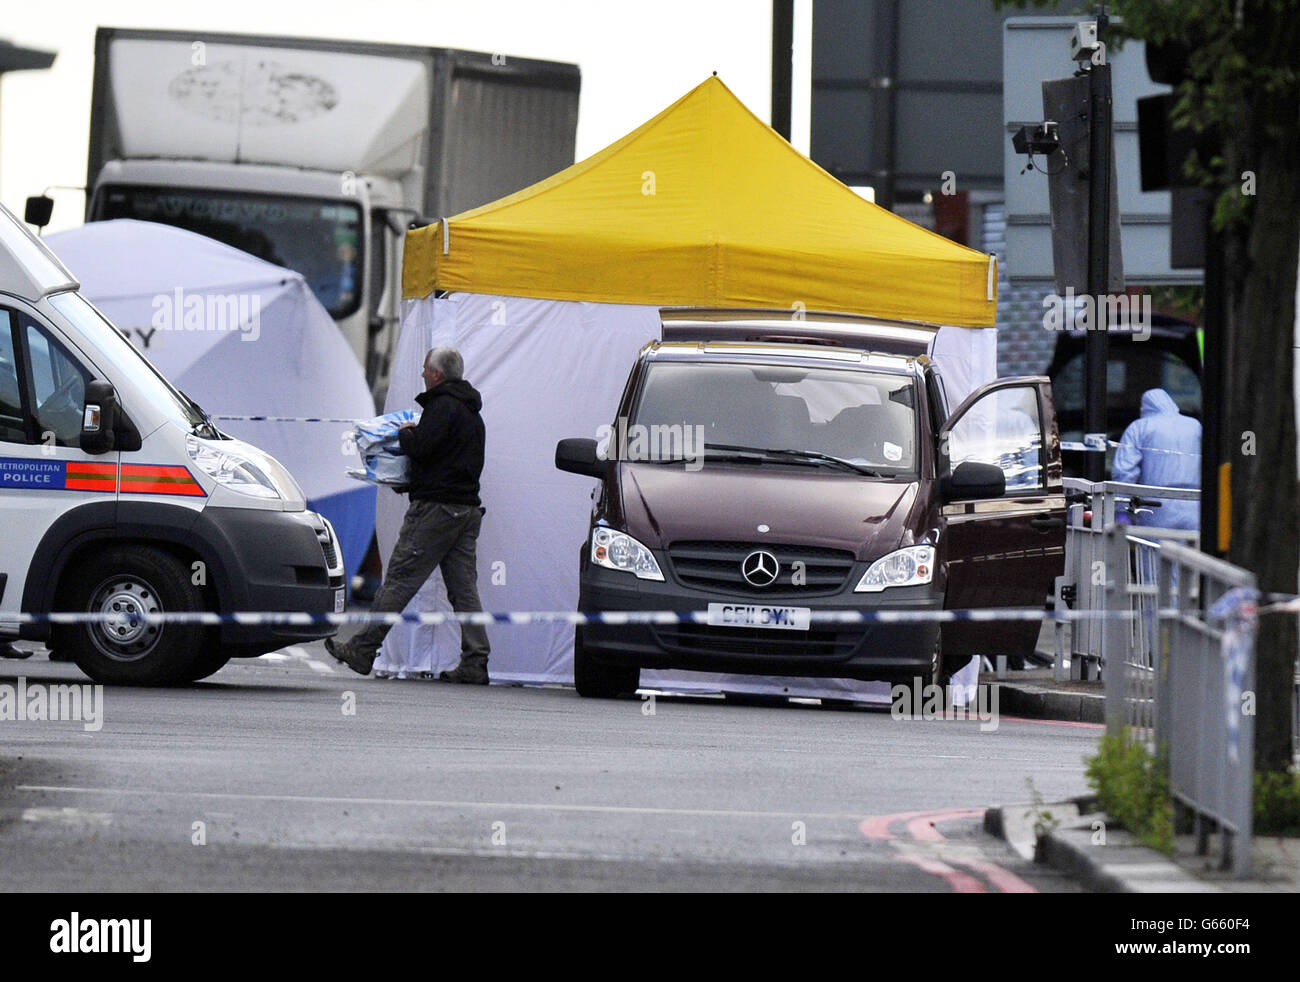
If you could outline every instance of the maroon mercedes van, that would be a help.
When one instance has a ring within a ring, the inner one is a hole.
[[[595,437],[559,441],[556,467],[598,479],[589,531],[579,553],[580,611],[665,610],[699,612],[699,619],[674,623],[591,623],[575,629],[575,685],[582,696],[608,697],[635,692],[641,668],[937,683],[978,654],[1027,655],[1038,637],[1038,622],[831,623],[812,618],[819,611],[901,611],[1043,606],[1063,568],[1065,499],[1050,382],[1044,377],[999,378],[950,407],[940,365],[925,355],[937,327],[812,313],[801,318],[734,311],[665,310],[663,340],[649,342],[638,355],[612,422]]]

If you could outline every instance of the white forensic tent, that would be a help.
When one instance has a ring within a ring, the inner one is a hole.
[[[632,361],[642,345],[661,336],[661,305],[829,310],[963,326],[940,328],[934,345],[949,367],[945,382],[951,401],[996,374],[993,330],[995,272],[992,258],[925,231],[857,197],[794,150],[746,109],[717,79],[711,79],[610,148],[529,189],[407,235],[403,274],[406,301],[386,411],[409,407],[420,388],[420,359],[429,347],[450,343],[462,350],[468,380],[483,393],[487,443],[482,495],[487,510],[478,552],[480,594],[487,611],[576,610],[579,549],[585,541],[594,482],[555,470],[552,457],[557,439],[595,435],[611,421]],[[490,626],[492,677],[498,681],[571,682],[572,627],[556,624]],[[872,685],[840,680],[804,680],[643,672],[644,685],[845,697],[869,691]],[[389,633],[378,668],[440,671],[457,663],[458,628],[399,625]],[[406,500],[381,489],[378,522],[381,553],[390,555]],[[440,576],[436,573],[407,609],[448,610]]]
[[[45,241],[80,280],[82,291],[169,380],[213,415],[362,419],[374,416],[374,402],[352,350],[300,275],[206,237],[167,225],[129,220],[97,222],[48,236]],[[349,576],[359,568],[374,531],[375,489],[345,475],[357,459],[350,445],[351,426],[343,423],[257,421],[218,421],[221,429],[269,452],[287,466],[305,492],[309,506],[330,520],[339,536]]]

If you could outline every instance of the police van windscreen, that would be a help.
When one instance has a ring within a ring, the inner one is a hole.
[[[93,353],[92,359],[108,361],[119,376],[128,378],[143,391],[146,398],[155,405],[168,407],[190,427],[207,426],[206,421],[183,395],[87,300],[77,292],[70,291],[52,295],[48,298],[51,305],[74,325]]]
[[[300,272],[323,306],[337,320],[357,311],[361,298],[363,267],[362,213],[359,206],[353,202],[295,196],[255,194],[238,191],[128,185],[105,185],[95,197],[93,220],[126,218],[172,225],[219,241],[276,265]]]
[[[860,370],[724,363],[662,362],[649,365],[630,423],[640,425],[630,435],[660,433],[661,439],[647,442],[650,448],[666,446],[662,435],[680,426],[684,435],[700,435],[706,451],[712,446],[801,451],[834,456],[889,477],[916,472],[918,428],[915,380],[908,376]]]

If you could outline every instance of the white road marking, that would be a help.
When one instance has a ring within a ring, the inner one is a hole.
[[[52,822],[65,825],[80,826],[88,825],[97,826],[105,826],[111,824],[111,813],[89,811],[72,807],[31,807],[24,810],[22,820],[26,822]]]
[[[313,658],[307,650],[300,646],[291,646],[281,650],[261,655],[258,660],[276,663],[288,661],[302,662],[311,670],[319,674],[335,674],[335,669],[326,663]]]
[[[638,815],[674,815],[700,817],[747,818],[809,818],[860,822],[864,819],[861,813],[825,813],[802,811],[756,811],[713,809],[691,809],[514,802],[500,802],[374,798],[153,790],[145,789],[26,785],[18,785],[16,790],[56,793],[125,795],[298,803],[318,805],[323,804],[401,806],[424,808],[464,808],[506,810],[579,812]]]

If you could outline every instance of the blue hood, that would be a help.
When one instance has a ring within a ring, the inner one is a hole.
[[[1178,414],[1179,410],[1173,398],[1164,390],[1159,387],[1145,391],[1142,397],[1140,413],[1141,417],[1169,414]]]

